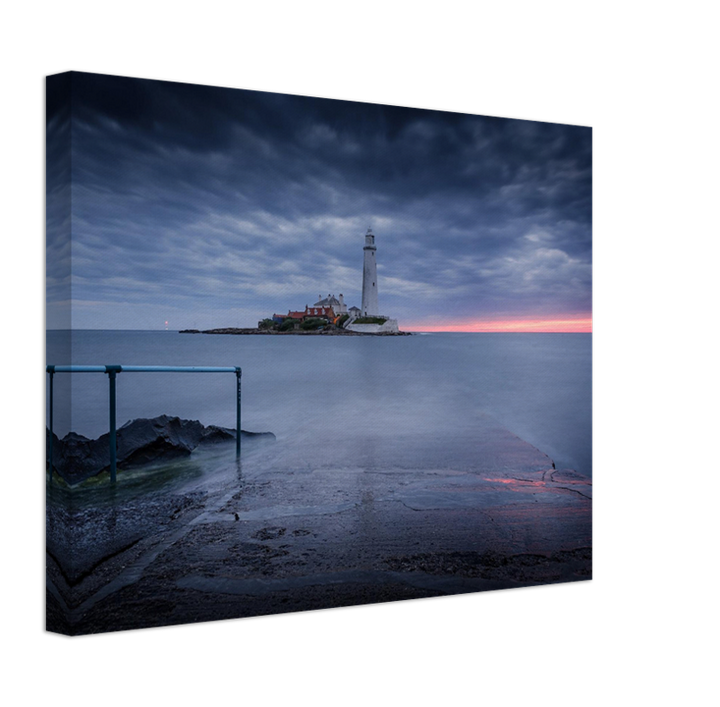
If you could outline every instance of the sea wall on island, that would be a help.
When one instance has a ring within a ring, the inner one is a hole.
[[[346,328],[348,331],[368,334],[400,334],[397,319],[388,319],[382,324],[361,324],[351,323]]]

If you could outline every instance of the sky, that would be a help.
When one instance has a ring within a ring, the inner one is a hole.
[[[320,296],[342,293],[348,306],[360,306],[364,236],[371,226],[377,247],[379,310],[408,331],[591,331],[592,182],[592,130],[584,127],[72,72],[47,79],[47,328],[108,329],[170,329],[256,326],[259,319],[312,305]]]

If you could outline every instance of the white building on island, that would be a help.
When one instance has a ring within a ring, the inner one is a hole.
[[[399,333],[397,320],[379,313],[378,296],[378,286],[375,237],[369,227],[364,240],[363,254],[364,252],[362,291],[362,308],[354,306],[348,308],[342,293],[337,296],[328,293],[327,297],[318,296],[318,301],[310,306],[306,305],[304,311],[288,311],[288,315],[274,314],[272,320],[279,325],[283,325],[288,319],[295,320],[295,329],[305,320],[321,318],[348,330],[363,333]]]
[[[377,271],[375,237],[369,227],[365,236],[363,273],[362,296],[362,300],[361,309],[363,317],[377,317],[379,314],[378,304]]]
[[[345,328],[351,331],[366,333],[395,333],[399,331],[397,320],[379,313],[377,267],[375,238],[371,228],[368,228],[363,249],[364,256],[363,267],[362,300],[360,317],[351,316],[345,324]],[[363,321],[368,319],[385,321]]]
[[[338,299],[334,295],[328,294],[327,298],[322,298],[322,295],[319,295],[319,300],[312,307],[332,307],[337,317],[348,313],[348,308],[344,301],[343,294],[339,294]]]

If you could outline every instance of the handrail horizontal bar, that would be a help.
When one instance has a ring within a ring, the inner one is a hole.
[[[235,373],[237,369],[236,367],[212,367],[190,366],[123,366],[121,367],[122,371],[143,372],[203,372],[210,373],[215,372],[222,373],[226,373],[230,372]]]
[[[47,365],[47,372],[100,372],[105,373],[107,369],[105,366],[77,366]]]
[[[96,372],[107,373],[110,369],[116,372],[173,372],[226,373],[236,373],[240,367],[213,367],[191,366],[127,366],[123,365],[97,366],[57,365],[47,365],[47,372],[68,372],[72,373],[89,372]]]

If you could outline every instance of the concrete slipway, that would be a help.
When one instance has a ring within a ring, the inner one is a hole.
[[[440,439],[411,430],[390,440],[386,435],[330,444],[309,434],[300,442],[255,443],[244,448],[242,462],[236,462],[232,443],[197,451],[187,460],[119,474],[115,490],[103,480],[72,491],[54,490],[48,495],[48,629],[68,633],[87,633],[277,613],[591,579],[591,480],[569,469],[555,469],[550,457],[483,416],[471,434],[466,431]]]

